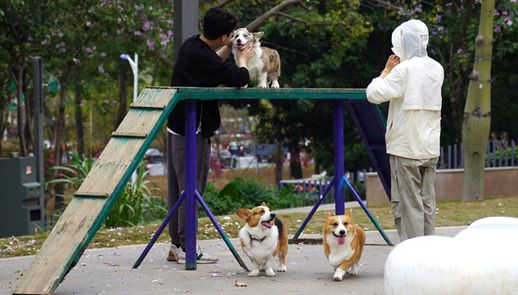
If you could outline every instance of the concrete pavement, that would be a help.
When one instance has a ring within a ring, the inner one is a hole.
[[[222,240],[210,240],[200,241],[200,245],[209,253],[220,258],[219,264],[211,265],[198,265],[197,271],[185,271],[184,266],[164,260],[168,250],[167,244],[156,244],[138,269],[130,268],[143,250],[146,245],[139,245],[124,247],[87,250],[76,267],[68,274],[56,290],[55,295],[76,294],[227,294],[304,294],[354,294],[379,295],[383,294],[383,267],[388,254],[393,247],[387,246],[377,231],[367,232],[367,243],[360,261],[359,273],[357,277],[346,276],[342,282],[336,282],[332,280],[333,271],[323,253],[322,245],[313,245],[290,244],[289,249],[286,273],[279,273],[273,278],[266,277],[263,272],[259,277],[249,278],[246,271],[239,266]],[[16,287],[20,278],[29,266],[33,256],[0,259],[0,294],[11,294]],[[437,235],[454,236],[464,227],[437,228]],[[386,231],[393,243],[398,241],[397,234],[393,231]],[[239,242],[234,238],[233,242],[245,262],[250,265],[249,261],[237,246]],[[236,280],[247,283],[247,287],[235,287]]]

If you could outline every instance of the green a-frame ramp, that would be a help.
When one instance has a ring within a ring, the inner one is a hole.
[[[377,168],[388,195],[390,195],[390,186],[388,170],[388,158],[383,150],[384,120],[375,106],[367,103],[364,89],[265,89],[205,88],[183,88],[151,87],[145,89],[131,106],[128,113],[117,129],[84,181],[52,230],[13,294],[52,294],[66,275],[78,261],[97,231],[101,226],[120,193],[174,107],[179,100],[184,99],[295,99],[340,100],[345,101],[361,133],[363,128],[374,129],[369,137],[362,133],[362,137],[374,164]]]

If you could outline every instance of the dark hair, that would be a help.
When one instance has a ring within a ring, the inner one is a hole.
[[[219,7],[213,7],[206,12],[204,16],[203,31],[203,35],[209,39],[214,40],[224,35],[230,34],[234,30],[236,26],[237,22],[236,18],[230,13],[224,9]]]

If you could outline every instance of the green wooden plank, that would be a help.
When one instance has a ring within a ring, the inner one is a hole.
[[[107,199],[97,198],[92,199],[88,198],[76,198],[71,202],[82,202],[82,200],[95,200],[95,202],[102,202],[102,207],[89,228],[85,236],[81,238],[81,241],[67,260],[64,265],[56,265],[57,268],[62,270],[62,273],[39,285],[35,284],[33,275],[36,271],[36,276],[38,275],[35,267],[39,267],[33,263],[27,271],[30,275],[23,276],[21,281],[14,294],[52,294],[68,272],[70,268],[78,262],[84,251],[95,235],[95,234],[102,225],[110,210],[118,198],[120,193],[130,178],[132,174],[144,156],[145,152],[161,129],[169,114],[179,100],[179,96],[175,95],[176,89],[168,89],[148,91],[145,89],[141,95],[147,100],[152,99],[160,94],[163,98],[169,96],[169,102],[160,117],[129,166],[114,190]],[[60,242],[47,239],[42,247],[49,247],[51,243]],[[34,261],[38,261],[39,257],[37,254]],[[55,261],[44,261],[44,263],[52,263]],[[71,216],[67,211],[69,207],[64,211]],[[60,221],[66,224],[66,220]],[[53,231],[58,229],[55,227]],[[71,208],[69,211],[75,209]],[[164,93],[159,92],[164,91]]]
[[[276,89],[270,88],[266,89],[262,88],[228,88],[220,87],[218,88],[178,88],[178,93],[182,99],[202,99],[206,100],[217,99],[268,99],[272,100],[281,99],[304,99],[321,100],[319,99],[333,100],[337,99],[344,100],[366,100],[366,94],[364,89],[348,89],[344,88],[340,89],[324,88],[280,88]]]

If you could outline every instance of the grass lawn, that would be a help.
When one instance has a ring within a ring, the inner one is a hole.
[[[518,217],[518,196],[514,197],[492,199],[487,197],[484,201],[467,202],[451,201],[438,202],[436,213],[436,226],[456,226],[467,225],[480,218],[492,216],[503,216]],[[147,243],[158,227],[160,220],[155,223],[141,226],[123,228],[105,229],[99,230],[88,248],[112,247],[126,245]],[[43,233],[36,235],[6,238],[0,239],[0,258],[35,254],[40,248],[48,233]],[[389,206],[369,207],[369,209],[385,230],[394,228]],[[237,232],[244,222],[233,215],[228,216],[221,216],[217,218],[225,232],[231,237],[237,237]],[[307,213],[278,214],[288,227],[289,233],[293,235],[307,215]],[[203,218],[199,220],[198,239],[212,239],[220,237],[208,218]],[[303,233],[321,233],[324,215],[327,211],[321,211],[316,213]],[[353,213],[354,220],[368,230],[376,230],[368,218],[360,208],[354,208]],[[166,231],[159,237],[159,242],[168,242],[168,235]]]

